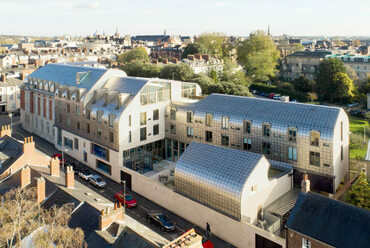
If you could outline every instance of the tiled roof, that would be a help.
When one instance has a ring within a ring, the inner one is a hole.
[[[0,175],[10,168],[10,167],[23,153],[23,148],[22,150],[23,145],[11,137],[7,136],[3,136],[5,137],[0,138]]]
[[[348,248],[369,247],[370,241],[370,211],[347,204],[315,193],[310,192],[306,194],[301,193],[297,201],[287,222],[286,226],[290,229],[330,245],[337,248]]]

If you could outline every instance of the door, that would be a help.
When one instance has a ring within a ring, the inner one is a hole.
[[[132,188],[131,175],[123,171],[121,171],[121,181],[126,181],[126,187],[130,189]]]
[[[282,246],[272,241],[261,236],[257,234],[256,235],[255,240],[256,238],[256,243],[255,247],[258,248],[282,248]]]

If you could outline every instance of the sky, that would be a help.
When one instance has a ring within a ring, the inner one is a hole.
[[[96,32],[100,33],[113,34],[117,27],[120,35],[151,34],[162,34],[166,28],[167,34],[195,35],[205,32],[221,32],[227,35],[247,36],[251,32],[259,29],[266,30],[269,24],[272,35],[279,35],[286,34],[295,36],[300,35],[349,36],[370,36],[370,0],[313,0],[307,1],[295,0],[154,0],[33,0],[0,0],[0,34],[17,35],[50,36],[73,35],[90,35]]]

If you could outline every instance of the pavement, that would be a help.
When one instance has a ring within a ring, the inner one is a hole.
[[[205,227],[200,227],[193,224],[179,216],[171,212],[146,198],[127,188],[126,192],[130,194],[138,201],[138,206],[132,209],[128,209],[126,212],[127,215],[139,223],[144,225],[168,240],[171,241],[175,239],[188,230],[194,228],[198,234],[202,235],[206,240]],[[50,156],[56,153],[60,153],[60,151],[52,144],[38,136],[30,133],[23,129],[19,121],[15,121],[13,124],[13,131],[12,136],[15,138],[23,141],[24,137],[33,136],[36,148],[42,152]],[[176,230],[172,232],[164,232],[157,226],[155,226],[147,222],[146,217],[147,210],[158,210],[169,216],[176,224]],[[107,183],[106,187],[102,189],[98,189],[96,188],[86,181],[76,176],[77,181],[85,185],[98,194],[113,201],[114,194],[122,190],[122,185],[106,177],[102,174],[89,167],[88,168],[95,174],[99,175],[104,178]],[[214,247],[218,247],[222,248],[229,247],[235,247],[213,235],[213,236],[208,239],[213,243]],[[64,155],[67,162],[76,162],[78,161],[68,155]],[[5,124],[4,119],[0,119],[0,126]]]

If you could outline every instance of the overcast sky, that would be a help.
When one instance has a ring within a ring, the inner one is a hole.
[[[162,0],[24,0],[0,0],[0,34],[41,35],[49,36],[58,35],[84,35],[93,34],[96,30],[100,33],[113,34],[117,26],[119,34],[162,34],[165,28],[169,34],[193,35],[213,31],[222,32],[228,35],[247,35],[252,31],[259,29],[267,30],[269,24],[273,35],[287,34],[292,35],[325,35],[329,36],[342,35],[353,35],[370,36],[370,0],[312,0],[308,1],[298,0]]]

